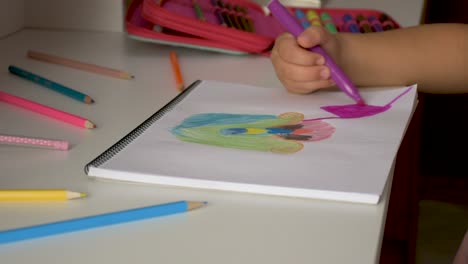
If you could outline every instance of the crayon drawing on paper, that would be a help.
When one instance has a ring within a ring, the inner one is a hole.
[[[272,152],[279,153],[294,153],[300,151],[304,147],[303,142],[318,141],[328,138],[334,133],[335,128],[326,122],[321,120],[316,120],[304,122],[304,115],[296,112],[287,112],[277,116],[273,115],[240,114],[218,113],[205,113],[192,115],[181,122],[178,126],[174,127],[171,131],[177,138],[183,141],[232,148]]]
[[[382,106],[353,104],[349,105],[335,105],[319,107],[325,111],[335,115],[331,117],[323,117],[308,119],[304,119],[303,113],[293,112],[289,112],[283,113],[277,116],[273,115],[240,114],[220,113],[205,113],[192,115],[184,120],[177,126],[171,130],[172,134],[183,141],[232,148],[274,152],[275,153],[295,153],[304,148],[303,142],[319,141],[331,137],[335,131],[335,127],[324,121],[326,119],[338,119],[361,118],[368,117],[382,113],[390,109],[392,104],[411,90],[414,87],[410,87],[388,103]]]

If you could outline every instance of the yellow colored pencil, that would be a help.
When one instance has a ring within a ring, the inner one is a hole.
[[[31,189],[29,190],[0,190],[0,201],[63,201],[80,198],[87,196],[86,193],[75,192],[71,191],[58,189],[40,190]]]

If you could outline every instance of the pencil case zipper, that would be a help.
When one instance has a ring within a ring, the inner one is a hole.
[[[227,28],[201,21],[194,21],[192,18],[176,15],[172,12],[168,11],[161,7],[153,0],[143,0],[142,16],[143,18],[155,24],[185,33],[209,39],[223,43],[227,43],[231,46],[233,46],[245,51],[255,53],[262,53],[269,49],[274,40],[269,37],[260,36],[253,33],[241,31],[237,29]]]

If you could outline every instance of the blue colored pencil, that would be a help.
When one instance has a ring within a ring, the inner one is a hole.
[[[27,227],[2,231],[0,231],[0,244],[10,243],[24,240],[37,238],[95,228],[128,222],[163,216],[186,212],[204,206],[206,202],[179,201],[170,203],[163,204],[139,208],[102,214],[98,215],[85,217],[62,221],[49,223]]]
[[[22,69],[15,66],[10,65],[8,68],[9,72],[23,78],[50,89],[63,94],[67,96],[82,102],[89,104],[95,101],[89,96],[73,89],[67,87],[63,85],[52,81],[35,74]]]

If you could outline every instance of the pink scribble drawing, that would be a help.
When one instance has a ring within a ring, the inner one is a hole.
[[[335,117],[328,117],[307,119],[303,121],[311,121],[327,119],[336,119],[340,118],[344,119],[351,118],[359,118],[371,116],[379,114],[386,111],[390,109],[392,104],[400,98],[409,92],[413,87],[410,87],[403,92],[384,106],[367,105],[355,104],[346,105],[324,106],[320,108],[324,110],[337,116]]]

